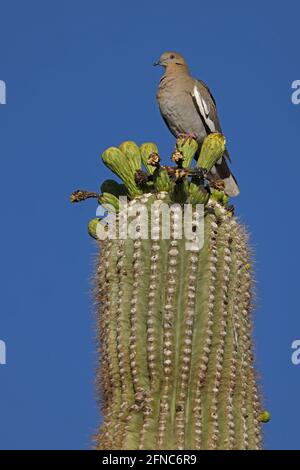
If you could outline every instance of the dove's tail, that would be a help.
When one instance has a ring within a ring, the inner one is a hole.
[[[213,175],[214,174],[224,181],[225,186],[224,191],[227,195],[231,197],[236,196],[240,193],[240,190],[237,182],[234,176],[231,172],[229,167],[226,161],[224,156],[220,159],[218,163],[216,163],[212,170]]]

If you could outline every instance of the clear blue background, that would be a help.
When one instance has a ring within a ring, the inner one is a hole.
[[[257,289],[255,324],[257,363],[261,376],[266,405],[272,415],[271,423],[265,425],[265,446],[270,449],[300,449],[299,415],[300,409],[299,390],[300,368],[291,364],[291,342],[300,338],[299,289],[299,141],[300,107],[291,103],[291,82],[300,78],[299,61],[299,26],[300,4],[296,1],[275,2],[267,1],[150,1],[29,1],[1,0],[0,5],[0,78],[7,82],[7,104],[0,107],[0,153],[1,255],[0,338],[7,343],[7,365],[0,367],[0,447],[6,449],[81,449],[90,447],[90,439],[100,420],[95,399],[94,378],[96,363],[94,321],[91,287],[96,251],[96,246],[86,233],[86,222],[94,216],[96,207],[93,201],[71,206],[68,200],[69,194],[79,187],[96,190],[109,173],[100,163],[99,155],[106,147],[130,139],[139,142],[154,140],[159,143],[161,154],[170,154],[174,141],[160,117],[155,100],[155,92],[161,71],[151,65],[164,50],[176,50],[184,54],[194,75],[206,81],[214,92],[223,128],[228,140],[234,171],[242,189],[240,197],[235,201],[240,218],[249,228],[256,255]]]

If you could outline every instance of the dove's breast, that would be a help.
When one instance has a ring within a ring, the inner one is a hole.
[[[207,134],[205,128],[194,104],[191,92],[187,91],[186,87],[182,86],[182,81],[172,77],[163,77],[160,83],[157,94],[157,99],[161,113],[171,132],[176,136],[179,134],[193,134],[197,136],[197,140],[201,142]]]

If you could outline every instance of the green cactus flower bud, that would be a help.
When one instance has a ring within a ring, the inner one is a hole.
[[[121,144],[120,144],[119,148],[126,158],[126,160],[132,169],[133,173],[134,172],[141,169],[141,156],[139,147],[137,146],[135,142],[131,141],[126,141]]]
[[[263,423],[266,423],[270,421],[271,417],[270,413],[266,410],[264,410],[259,416],[259,421]]]
[[[224,154],[226,146],[226,139],[222,134],[218,133],[212,133],[205,138],[201,148],[200,156],[197,162],[197,165],[209,171],[217,162]]]
[[[150,155],[154,153],[158,155],[158,149],[155,143],[145,143],[140,146],[140,152],[143,164],[148,172],[149,174],[153,174],[155,170],[155,167],[149,164],[148,161]]]
[[[176,144],[176,149],[181,153],[182,153],[184,158],[183,163],[183,167],[186,168],[190,167],[192,162],[198,148],[198,143],[193,139],[189,139],[182,137],[181,137],[177,139]]]
[[[135,173],[137,169],[137,162],[138,158],[135,156],[127,157],[119,148],[111,147],[104,151],[102,155],[102,159],[106,166],[111,169],[114,173],[122,179],[125,184],[127,188],[128,193],[131,197],[135,197],[144,193],[136,184],[135,181]],[[127,149],[133,150],[132,146],[128,145]]]
[[[166,170],[162,168],[160,168],[155,170],[153,177],[154,177],[153,184],[154,182],[154,187],[157,192],[161,192],[164,191],[169,192],[173,186],[174,184],[170,179],[170,178]]]
[[[112,208],[114,208],[116,212],[117,211],[119,210],[119,200],[117,197],[112,194],[105,192],[102,194],[101,194],[98,200],[99,204],[103,205],[103,206],[108,208],[109,211]]]
[[[208,203],[210,196],[209,192],[206,189],[199,185],[192,182],[191,182],[189,186],[189,193],[188,202],[192,204],[193,205],[198,204],[202,204],[206,205]]]
[[[89,221],[88,226],[88,232],[91,237],[97,240],[98,240],[97,233],[97,227],[99,222],[99,218],[93,218],[93,219]]]
[[[228,204],[229,198],[224,192],[216,189],[211,189],[211,198],[215,200],[224,206],[225,206]]]

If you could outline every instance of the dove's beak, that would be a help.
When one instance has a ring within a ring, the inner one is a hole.
[[[162,65],[161,64],[159,59],[158,61],[154,62],[153,65],[154,66]]]

